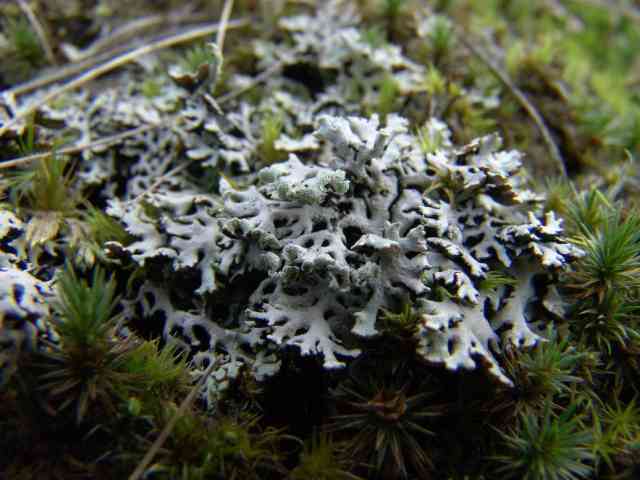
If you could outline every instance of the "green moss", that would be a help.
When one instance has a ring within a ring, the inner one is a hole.
[[[265,471],[277,471],[282,468],[279,462],[279,455],[275,449],[280,437],[280,431],[273,429],[260,430],[256,428],[257,417],[250,417],[239,419],[224,417],[203,422],[203,418],[194,412],[186,412],[178,421],[161,454],[154,465],[145,474],[169,479],[182,478],[187,479],[230,478],[262,479]],[[175,414],[176,406],[165,411],[166,419]]]
[[[431,28],[427,36],[427,48],[434,64],[437,65],[441,64],[446,56],[450,53],[455,46],[456,41],[454,28],[451,22],[447,17],[441,15],[437,15],[431,18]]]
[[[526,415],[536,415],[542,412],[546,405],[550,404],[555,405],[562,400],[570,397],[576,384],[584,384],[583,379],[578,376],[580,364],[585,360],[588,354],[583,351],[579,351],[569,343],[568,339],[560,339],[549,328],[546,333],[551,337],[546,340],[542,340],[534,347],[522,353],[514,349],[507,352],[505,366],[505,371],[515,384],[514,390],[508,389],[504,392],[508,398],[502,408],[508,408],[512,414],[519,416]],[[587,385],[580,385],[580,389],[587,389]]]
[[[156,97],[160,95],[162,91],[162,85],[157,79],[153,78],[147,78],[141,83],[140,88],[141,93],[147,98],[151,99]]]
[[[640,286],[640,219],[637,215],[632,214],[623,219],[620,212],[615,212],[605,220],[600,228],[594,231],[588,231],[581,237],[577,238],[577,243],[585,250],[586,254],[579,262],[573,275],[575,285],[580,288],[582,297],[595,296],[601,301],[607,293],[630,291]]]
[[[437,95],[442,95],[446,93],[447,85],[446,80],[440,71],[434,66],[430,66],[427,71],[424,83],[424,88],[427,94],[432,96]]]
[[[383,121],[386,119],[387,115],[395,111],[397,102],[399,98],[399,87],[392,75],[386,75],[379,86],[377,105],[377,112]]]
[[[209,64],[217,60],[210,46],[205,43],[201,43],[193,46],[186,51],[180,63],[183,69],[187,72],[196,72],[202,64]]]
[[[571,409],[556,418],[548,405],[543,416],[531,415],[523,416],[521,425],[509,433],[501,434],[504,443],[502,445],[503,453],[493,458],[503,465],[497,469],[497,474],[506,479],[537,480],[541,479],[558,480],[569,480],[589,478],[593,471],[592,463],[595,455],[591,452],[592,433],[580,427],[579,420]]]
[[[498,288],[508,286],[514,286],[517,282],[516,280],[505,272],[499,271],[488,271],[484,279],[480,282],[479,286],[481,290],[486,292],[498,289]]]
[[[32,76],[37,69],[45,64],[45,56],[38,37],[31,27],[27,19],[20,15],[15,17],[7,15],[2,23],[3,30],[7,43],[3,53],[7,56],[4,62],[1,70],[6,72],[9,77],[22,81],[25,77]]]
[[[429,401],[431,394],[425,391],[414,392],[411,387],[411,381],[406,379],[407,367],[403,362],[394,363],[387,358],[388,363],[376,371],[365,371],[364,376],[353,376],[342,382],[332,394],[345,411],[333,417],[329,429],[334,432],[350,433],[345,452],[356,461],[369,465],[369,473],[376,478],[410,478],[411,472],[420,478],[429,476],[433,468],[431,453],[425,441],[434,434],[427,426],[430,418],[441,415],[441,409]]]
[[[7,174],[5,179],[10,193],[10,198],[14,205],[38,211],[53,211],[68,214],[74,212],[79,202],[79,197],[72,189],[72,170],[64,157],[54,156],[35,161],[25,168],[13,171]]]
[[[613,211],[613,207],[610,201],[603,192],[597,189],[593,189],[583,192],[578,192],[572,187],[571,192],[565,197],[563,209],[566,213],[568,218],[568,226],[574,234],[586,236],[591,235],[602,228]]]
[[[280,136],[283,130],[283,120],[279,115],[269,113],[262,118],[260,144],[258,150],[261,163],[265,165],[269,165],[284,160],[286,156],[285,152],[275,149],[275,142]]]
[[[376,49],[381,47],[387,44],[387,42],[385,34],[384,29],[377,25],[373,26],[363,30],[361,34],[362,39],[372,47],[372,48]]]
[[[457,41],[453,31],[470,32],[507,72],[543,117],[569,166],[571,178],[547,181],[545,210],[563,214],[567,233],[587,254],[559,276],[568,313],[552,326],[561,333],[525,351],[495,353],[515,388],[495,388],[460,371],[452,375],[433,365],[407,365],[415,354],[415,334],[421,314],[408,300],[395,312],[384,311],[378,320],[382,338],[369,339],[380,358],[363,369],[358,381],[351,381],[344,372],[311,373],[314,385],[339,384],[332,413],[304,403],[304,419],[294,426],[309,440],[301,450],[284,445],[282,431],[274,430],[269,391],[298,385],[300,371],[308,373],[303,359],[291,356],[282,376],[258,383],[247,368],[242,370],[213,417],[194,406],[187,411],[147,474],[148,478],[355,478],[355,473],[379,477],[456,478],[635,478],[640,440],[637,400],[640,365],[640,279],[636,164],[624,161],[624,148],[633,156],[640,145],[640,100],[636,92],[638,28],[628,17],[581,1],[552,2],[443,0],[429,5],[436,14],[434,27],[426,39],[415,39],[411,14],[422,12],[423,2],[408,0],[360,0],[364,20],[361,38],[376,49],[394,40],[411,59],[428,67],[421,93],[403,97],[391,72],[381,79],[369,112],[384,116],[401,111],[419,131],[425,155],[442,148],[443,138],[428,137],[421,126],[432,115],[449,124],[456,145],[493,130],[501,131],[507,147],[525,147],[525,163],[535,175],[546,156],[531,118]],[[99,271],[85,275],[70,270],[58,277],[59,304],[53,322],[61,332],[60,344],[46,344],[46,351],[24,356],[16,382],[0,394],[1,439],[0,478],[96,477],[125,478],[177,409],[189,386],[188,354],[118,331],[115,278],[126,281],[127,259],[107,264],[112,276]],[[0,187],[29,226],[31,245],[54,239],[47,250],[61,255],[29,270],[46,278],[62,256],[72,257],[81,239],[94,243],[97,253],[109,240],[128,245],[132,239],[117,221],[83,201],[70,159],[54,156],[3,174]],[[1,80],[8,85],[35,73],[45,62],[38,38],[15,4],[2,8],[5,61]],[[230,92],[234,72],[254,76],[263,68],[244,32],[236,37],[231,29],[225,47],[226,70],[214,89],[214,97]],[[4,159],[37,153],[51,140],[41,133],[48,119],[40,115],[29,120],[23,135],[3,137]],[[81,14],[72,20],[92,26],[80,33],[73,22],[52,21],[48,10],[37,13],[56,39],[83,47],[95,40],[96,19]],[[274,146],[284,129],[283,118],[273,111],[259,119],[258,161],[269,165],[287,157]],[[249,0],[237,4],[233,16],[252,15],[261,28],[250,31],[251,40],[266,38],[276,31],[279,11]],[[214,59],[205,42],[171,57],[189,72]],[[480,286],[484,293],[511,288],[514,280],[494,263]],[[415,381],[426,373],[436,375],[449,387],[435,394],[451,408],[445,417],[431,393],[435,385]],[[161,94],[162,81],[134,76],[134,87],[148,100]],[[137,275],[159,283],[165,282],[164,265],[149,262]],[[201,190],[227,174],[208,169],[206,174],[190,179]],[[232,312],[236,301],[213,294],[205,306]],[[446,194],[457,180],[444,176],[423,195]],[[255,105],[272,92],[259,84],[241,97]],[[359,104],[369,78],[353,80],[350,100]],[[235,416],[249,405],[269,413],[262,419]],[[143,202],[145,221],[159,221],[162,216],[155,206]],[[446,299],[452,294],[444,287],[433,284],[429,299]],[[307,87],[285,75],[284,85],[296,96]],[[325,434],[309,435],[329,421],[337,428],[333,438]],[[55,99],[53,108],[72,106],[73,94]],[[478,99],[495,94],[500,98],[497,109]],[[498,453],[491,461],[473,461],[492,448]],[[292,2],[284,8],[307,11],[309,2]],[[188,292],[180,292],[178,301],[193,309]],[[324,406],[325,390],[308,394]],[[116,22],[118,9],[110,7],[109,21]],[[104,1],[90,11],[104,11]],[[132,331],[143,323],[136,317]]]
[[[403,306],[401,311],[397,313],[389,311],[383,311],[380,322],[384,332],[394,337],[405,338],[411,339],[417,331],[420,322],[421,316],[420,312],[412,306],[411,302],[406,302]]]
[[[113,414],[118,395],[126,391],[131,379],[124,373],[123,366],[133,345],[131,341],[117,338],[115,333],[117,318],[113,313],[117,300],[115,296],[116,283],[111,279],[107,280],[105,273],[99,269],[95,270],[90,284],[79,278],[73,268],[69,267],[58,277],[56,284],[60,300],[56,307],[59,314],[54,320],[60,339],[59,346],[44,354],[40,367],[42,371],[39,375],[41,393],[58,412],[65,412],[69,407],[73,407],[75,422],[82,423],[90,409],[105,409]]]
[[[190,382],[187,364],[184,353],[179,353],[176,348],[168,346],[159,349],[159,341],[145,341],[131,351],[124,364],[124,370],[133,376],[137,381],[136,389],[146,396],[155,396],[160,395],[165,398],[178,398],[185,393]]]
[[[114,219],[95,207],[89,206],[85,213],[85,219],[92,237],[98,246],[103,246],[106,242],[115,241],[120,243],[125,246],[132,242],[132,236],[126,232],[123,226]]]
[[[309,479],[326,480],[357,480],[360,478],[344,469],[344,465],[345,461],[340,459],[340,447],[331,438],[327,433],[315,433],[310,442],[305,443],[304,449],[300,456],[299,464],[291,471],[290,476],[291,480],[305,480]]]

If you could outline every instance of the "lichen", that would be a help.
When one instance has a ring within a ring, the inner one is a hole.
[[[520,153],[500,150],[496,135],[481,138],[462,148],[449,147],[425,155],[416,136],[409,133],[406,120],[392,114],[383,127],[376,118],[321,116],[315,135],[324,148],[318,155],[328,167],[291,155],[288,161],[261,169],[252,184],[239,189],[222,178],[219,188],[222,198],[197,194],[164,192],[144,199],[154,204],[159,216],[153,220],[111,209],[124,222],[129,233],[141,239],[126,248],[141,266],[150,258],[171,259],[175,271],[197,270],[201,282],[195,292],[206,305],[207,295],[244,287],[233,282],[251,273],[261,279],[254,291],[247,291],[247,302],[226,318],[197,318],[209,337],[209,352],[221,343],[228,356],[236,355],[225,340],[230,334],[253,337],[245,342],[256,352],[275,352],[291,345],[304,354],[322,355],[324,368],[342,368],[346,359],[361,354],[363,339],[381,334],[377,324],[381,310],[392,310],[410,300],[421,309],[420,327],[416,333],[419,353],[429,362],[444,364],[448,369],[475,368],[479,359],[493,375],[508,384],[495,355],[500,344],[531,346],[540,338],[529,326],[531,305],[541,302],[546,288],[536,288],[535,277],[551,282],[555,273],[580,253],[562,238],[560,223],[551,212],[541,216],[540,198],[522,187]],[[489,270],[509,271],[515,279],[512,284],[487,293],[479,287]],[[193,328],[193,314],[173,314],[164,322],[179,326],[183,333]],[[165,325],[165,335],[172,336],[171,329]],[[242,354],[243,361],[256,361]],[[438,298],[443,288],[446,298]],[[171,313],[170,301],[164,307]],[[226,330],[219,325],[234,325]]]
[[[354,9],[331,0],[312,13],[283,18],[279,21],[280,41],[257,39],[250,46],[257,68],[280,73],[264,78],[258,99],[222,97],[220,105],[202,92],[220,73],[220,54],[168,68],[171,80],[159,80],[153,96],[145,95],[139,81],[94,93],[80,92],[41,109],[49,124],[38,131],[46,141],[66,132],[85,142],[142,128],[116,145],[83,150],[76,177],[78,191],[91,188],[97,200],[107,204],[106,213],[122,224],[132,239],[126,245],[107,241],[105,248],[146,272],[145,280],[123,310],[132,321],[141,313],[149,322],[162,321],[163,338],[191,351],[198,372],[210,361],[219,366],[204,394],[211,400],[245,366],[259,378],[277,371],[285,350],[318,356],[326,369],[340,368],[367,348],[367,340],[382,335],[380,315],[412,303],[420,319],[415,334],[416,350],[427,362],[441,364],[452,370],[482,365],[504,383],[509,383],[499,364],[500,345],[530,346],[538,341],[530,313],[536,304],[548,305],[556,273],[580,253],[562,238],[561,222],[551,213],[543,214],[542,197],[527,189],[519,151],[502,150],[499,136],[492,133],[459,147],[444,120],[431,116],[417,131],[410,112],[423,109],[429,70],[411,60],[398,45],[369,41]],[[515,281],[486,290],[482,286],[490,272],[500,275],[508,271]],[[407,117],[382,109],[382,121],[374,111],[402,96]],[[243,73],[226,73],[226,86],[246,88],[250,80]],[[32,250],[22,247],[4,263],[33,262]],[[4,99],[12,112],[20,110],[13,99]],[[436,27],[417,25],[429,37]],[[393,95],[384,89],[393,81]]]

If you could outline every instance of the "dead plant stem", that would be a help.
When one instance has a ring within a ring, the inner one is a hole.
[[[196,27],[184,32],[159,40],[152,44],[141,47],[135,50],[112,59],[94,68],[47,94],[42,98],[30,104],[0,128],[0,139],[6,131],[20,120],[36,112],[41,106],[45,105],[61,95],[77,88],[97,78],[142,56],[152,52],[196,39],[216,32],[220,27],[219,22]],[[248,24],[247,18],[228,22],[226,28],[237,28]]]
[[[546,145],[547,149],[559,172],[563,177],[567,177],[567,173],[565,164],[560,152],[552,136],[541,115],[532,103],[528,100],[524,94],[514,83],[510,78],[507,73],[494,63],[485,52],[475,45],[473,40],[468,40],[469,35],[465,32],[461,32],[458,37],[468,50],[484,64],[488,67],[491,72],[497,77],[526,112],[533,121],[538,129]]]
[[[29,21],[33,29],[37,36],[49,63],[56,66],[57,62],[54,53],[45,30],[32,8],[26,0],[16,0],[19,6]]]

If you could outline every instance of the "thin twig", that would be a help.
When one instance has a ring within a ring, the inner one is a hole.
[[[47,94],[41,99],[32,103],[4,125],[0,129],[0,139],[6,131],[20,120],[34,113],[42,106],[52,101],[60,95],[73,90],[97,78],[142,56],[180,43],[184,43],[216,32],[219,28],[219,22],[202,26],[196,27],[185,32],[171,36],[117,57],[95,68],[90,70],[53,91]],[[248,24],[247,18],[228,22],[227,28],[237,28]]]
[[[121,133],[106,137],[101,138],[92,142],[83,144],[75,145],[50,151],[12,159],[5,162],[0,162],[0,169],[6,169],[27,164],[33,161],[43,159],[55,154],[60,155],[74,154],[85,150],[103,146],[111,146],[119,143],[128,138],[153,129],[160,127],[160,125],[155,124],[153,125],[144,125]]]
[[[165,25],[169,26],[183,24],[191,22],[204,22],[210,19],[210,16],[203,14],[195,14],[190,11],[178,11],[152,15],[133,20],[116,29],[106,36],[100,38],[86,48],[77,52],[75,58],[71,59],[73,61],[80,61],[103,51],[115,45],[120,44],[132,37],[139,38],[143,31]]]
[[[174,415],[161,432],[134,471],[130,476],[128,480],[139,480],[152,461],[155,456],[168,438],[177,422],[183,415],[186,410],[194,400],[197,393],[203,385],[205,380],[210,376],[216,364],[215,362],[211,362],[206,370],[183,401]]]
[[[81,50],[76,47],[73,49],[76,53],[72,56],[68,55],[69,60],[74,62],[83,60],[101,51],[118,42],[121,38],[125,38],[133,33],[161,24],[166,20],[167,15],[163,14],[157,14],[145,17],[138,18],[113,31],[108,35],[99,38],[89,46]]]
[[[13,98],[23,95],[55,82],[59,81],[86,70],[101,62],[130,50],[130,47],[122,47],[108,51],[87,59],[78,63],[72,63],[56,69],[42,76],[18,85],[10,89],[3,91],[2,95],[6,97]]]
[[[80,58],[69,64],[56,69],[40,77],[23,83],[2,92],[4,96],[16,97],[30,92],[47,85],[67,78],[78,73],[86,70],[106,60],[123,54],[133,49],[130,44],[117,46],[105,51],[100,51],[107,45],[115,43],[115,39],[111,36],[98,41],[87,49],[82,51]],[[170,24],[177,23],[183,21],[187,22],[205,19],[203,15],[195,15],[177,19],[171,19]],[[146,44],[152,44],[166,37],[166,31],[163,35],[145,39],[142,41]],[[141,40],[137,39],[136,43],[140,44]],[[142,24],[137,26],[142,29]],[[91,57],[87,52],[91,52]],[[113,35],[117,35],[115,31]]]
[[[479,48],[466,38],[470,35],[466,32],[457,35],[462,42],[480,61],[486,65],[489,69],[504,85],[510,92],[535,123],[546,145],[550,155],[555,163],[562,176],[567,177],[566,167],[561,155],[560,151],[556,144],[541,115],[535,107],[509,78],[508,74],[499,67]]]
[[[253,80],[241,88],[234,91],[228,93],[222,96],[218,100],[218,104],[221,105],[229,101],[234,99],[249,90],[253,88],[281,70],[284,66],[284,62],[278,62],[265,70],[261,73],[252,79]]]
[[[29,4],[24,0],[17,0],[18,5],[28,19],[38,38],[48,60],[50,64],[56,65],[57,63],[56,59],[46,33],[45,30]]]
[[[233,7],[234,0],[225,0],[225,2],[219,23],[220,27],[218,30],[216,38],[216,43],[220,53],[223,54],[223,48],[226,31],[227,27]]]

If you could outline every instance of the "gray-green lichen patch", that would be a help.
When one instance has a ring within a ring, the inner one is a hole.
[[[423,125],[412,125],[410,112],[424,111],[428,70],[407,57],[399,46],[369,42],[354,10],[335,1],[323,3],[316,13],[280,19],[276,37],[252,41],[251,50],[257,69],[274,73],[255,86],[257,98],[240,95],[218,105],[203,96],[198,84],[220,73],[207,59],[169,71],[174,80],[158,78],[151,96],[134,74],[124,72],[115,85],[97,92],[81,91],[39,109],[47,124],[38,127],[43,141],[70,134],[83,143],[144,128],[114,145],[84,149],[78,156],[75,185],[107,205],[106,213],[121,223],[133,240],[125,246],[110,241],[109,248],[146,273],[144,280],[127,302],[123,314],[132,321],[161,322],[164,339],[191,351],[198,373],[213,361],[218,368],[205,390],[211,400],[244,366],[258,378],[277,372],[285,349],[318,356],[326,369],[339,368],[366,349],[366,340],[383,334],[378,317],[409,303],[418,309],[420,321],[415,336],[417,351],[425,360],[454,370],[482,365],[503,382],[509,383],[499,364],[500,345],[530,346],[538,341],[531,313],[538,304],[549,305],[556,273],[580,253],[562,238],[561,224],[552,213],[542,214],[542,197],[526,189],[520,152],[502,150],[498,134],[483,136],[463,146],[455,145],[454,136],[442,119],[432,117]],[[385,82],[392,80],[407,116],[377,111]],[[34,261],[32,251],[18,235],[9,254],[0,257],[1,267]],[[245,89],[253,80],[242,72],[226,77],[227,87]],[[482,287],[491,274],[508,274],[513,281],[488,289]],[[16,222],[0,210],[0,236]],[[11,98],[2,98],[11,115],[24,108]],[[420,33],[428,37],[434,25],[424,24]]]
[[[43,339],[55,340],[57,337],[49,321],[52,311],[49,303],[53,295],[49,283],[39,280],[29,273],[13,266],[0,267],[0,386],[4,385],[16,370],[19,356],[22,351],[34,351],[40,347]]]
[[[376,321],[382,309],[391,310],[410,300],[423,312],[417,335],[419,353],[429,362],[440,363],[451,369],[474,368],[480,359],[495,376],[508,383],[494,354],[503,342],[529,347],[540,338],[530,329],[528,311],[545,294],[534,286],[537,276],[551,280],[554,272],[580,254],[561,237],[560,223],[551,212],[541,217],[536,214],[539,197],[524,189],[518,173],[521,165],[519,152],[500,151],[497,136],[484,137],[462,148],[449,147],[426,155],[402,118],[392,115],[383,127],[376,118],[322,116],[316,136],[324,148],[318,155],[327,167],[292,156],[288,161],[259,170],[255,183],[240,189],[221,179],[221,201],[195,193],[165,191],[146,198],[160,214],[156,219],[146,218],[138,201],[125,210],[110,208],[140,240],[127,247],[139,264],[150,258],[171,259],[174,270],[196,269],[201,280],[196,293],[206,304],[206,295],[244,286],[233,281],[251,273],[263,279],[247,296],[246,304],[229,318],[198,318],[196,323],[209,332],[211,356],[216,345],[238,360],[229,339],[245,336],[253,351],[275,353],[289,345],[300,349],[301,353],[321,355],[326,368],[342,367],[346,358],[360,355],[363,338],[381,334]],[[516,280],[511,284],[486,293],[479,286],[490,270],[508,271]],[[170,315],[183,334],[193,329],[194,319],[190,314]],[[242,361],[256,362],[243,353]],[[230,330],[219,325],[234,325]]]

